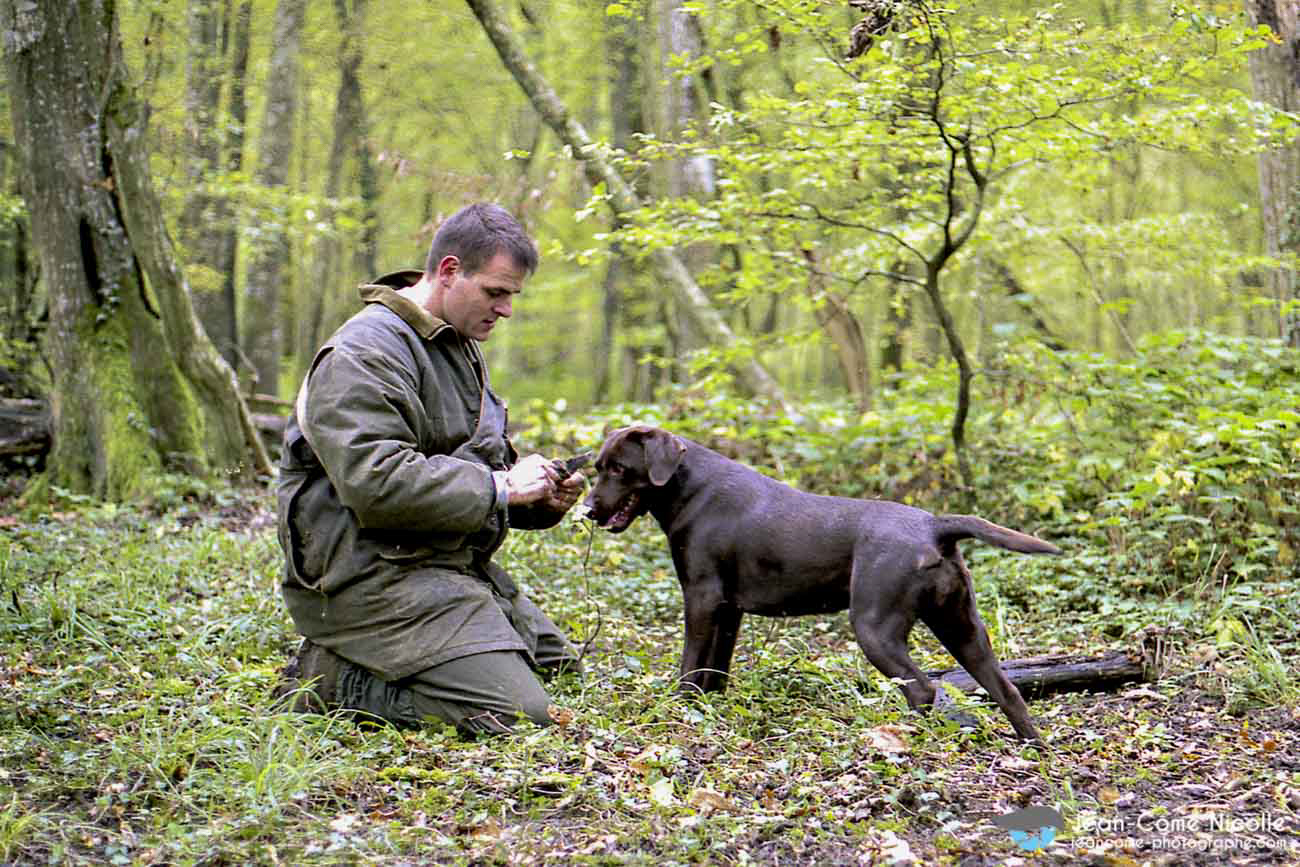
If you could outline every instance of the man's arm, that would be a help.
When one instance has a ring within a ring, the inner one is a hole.
[[[423,455],[418,449],[415,414],[423,411],[411,372],[390,354],[335,348],[318,359],[309,377],[299,424],[344,504],[353,511],[362,527],[469,533],[480,529],[495,507],[496,491],[488,466],[447,455]]]

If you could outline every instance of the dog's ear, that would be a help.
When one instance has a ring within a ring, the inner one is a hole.
[[[668,482],[677,470],[687,446],[679,437],[660,429],[650,429],[645,432],[643,443],[647,464],[647,470],[651,483],[657,487],[662,486]]]

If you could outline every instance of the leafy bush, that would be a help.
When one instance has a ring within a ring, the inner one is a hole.
[[[1117,360],[1094,354],[1050,351],[1037,344],[1007,345],[977,381],[968,437],[977,477],[977,510],[998,521],[1069,541],[1080,560],[1073,565],[1134,594],[1167,593],[1245,578],[1272,580],[1296,576],[1300,524],[1300,354],[1271,341],[1178,331],[1147,337],[1134,358]],[[655,404],[604,408],[575,418],[561,406],[527,406],[517,437],[523,447],[558,454],[599,446],[605,430],[639,421],[663,426],[806,490],[847,496],[895,499],[938,511],[963,508],[949,437],[956,374],[950,365],[908,368],[871,412],[860,413],[844,400],[809,401],[798,406],[803,417],[788,417],[772,405],[687,386],[675,388]],[[1092,595],[1082,580],[1080,597]]]

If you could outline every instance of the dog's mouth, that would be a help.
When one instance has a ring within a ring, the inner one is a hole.
[[[627,529],[639,514],[638,508],[640,504],[640,497],[634,492],[628,494],[616,511],[608,517],[598,523],[600,527],[612,533],[619,533]]]

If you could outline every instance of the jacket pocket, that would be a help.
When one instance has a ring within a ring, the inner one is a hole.
[[[355,548],[357,526],[350,512],[339,504],[328,477],[321,475],[303,481],[297,488],[282,493],[282,505],[287,517],[282,523],[282,532],[287,533],[286,550],[293,577],[305,588],[328,593],[349,579],[336,568]]]

